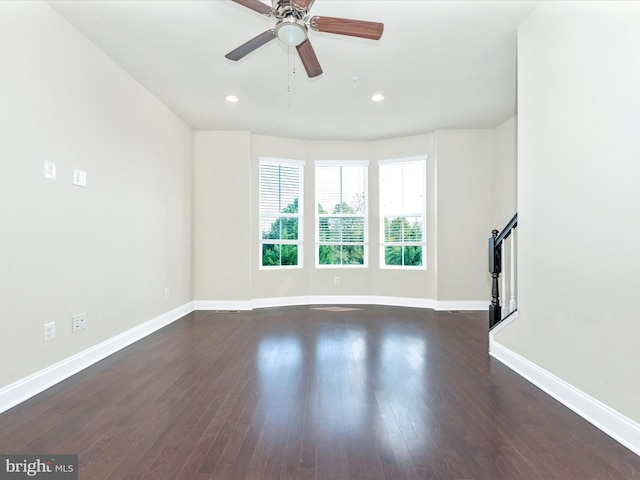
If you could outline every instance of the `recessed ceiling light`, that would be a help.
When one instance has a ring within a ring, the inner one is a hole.
[[[371,98],[372,101],[375,102],[379,102],[385,99],[384,95],[380,94],[374,94]]]
[[[225,100],[231,103],[235,103],[239,101],[239,97],[235,96],[237,95],[230,94],[225,96]]]

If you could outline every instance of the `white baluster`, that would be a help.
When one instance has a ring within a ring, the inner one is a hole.
[[[506,246],[506,243],[503,239],[502,244],[501,255],[502,273],[501,271],[502,280],[502,289],[501,287],[502,306],[501,310],[502,314],[502,318],[505,318],[509,314],[507,302],[507,287],[506,270],[507,272],[505,258],[506,260],[506,254],[505,250]]]
[[[511,258],[510,271],[510,293],[509,312],[515,311],[517,307],[516,298],[516,237],[516,229],[513,229],[511,234],[510,249]],[[506,304],[506,298],[505,301]]]

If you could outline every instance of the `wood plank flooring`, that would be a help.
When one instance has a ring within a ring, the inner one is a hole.
[[[301,306],[232,313],[195,312],[1,415],[0,416],[0,453],[78,453],[80,479],[230,479],[434,479],[529,480],[640,479],[640,458],[487,355],[487,312],[457,314],[420,309],[355,305],[351,311],[330,311]]]

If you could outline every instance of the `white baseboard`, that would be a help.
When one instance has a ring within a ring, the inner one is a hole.
[[[490,339],[490,355],[504,364],[554,398],[620,443],[638,455],[640,455],[640,424],[635,422],[566,382],[495,341],[491,334]]]
[[[463,311],[488,311],[490,302],[488,301],[435,301],[434,309],[438,311],[456,310]]]
[[[194,301],[195,310],[249,310],[260,308],[306,305],[342,305],[346,304],[357,305],[380,305],[434,309],[439,311],[446,310],[479,310],[484,311],[488,310],[489,301],[436,301],[429,299],[421,299],[401,297],[353,295],[313,295],[307,296],[267,298],[233,301],[198,300]]]
[[[98,344],[0,389],[0,413],[1,413],[38,394],[50,387],[124,348],[175,321],[194,310],[193,301],[163,314],[157,317]]]
[[[194,306],[194,310],[210,311],[215,310],[225,311],[234,310],[242,310],[244,311],[253,309],[252,302],[251,300],[224,301],[208,300],[197,300],[193,302]]]
[[[495,341],[495,335],[517,319],[518,317],[518,311],[516,310],[510,314],[510,315],[503,319],[489,331],[489,348]]]

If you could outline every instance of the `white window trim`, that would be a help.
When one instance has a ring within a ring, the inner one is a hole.
[[[378,166],[403,164],[423,162],[424,166],[423,187],[424,196],[423,203],[423,213],[410,213],[406,212],[383,214],[381,205],[379,205],[379,228],[380,248],[379,261],[380,269],[386,270],[418,271],[427,269],[427,203],[426,199],[427,195],[427,155],[421,155],[417,156],[405,157],[394,159],[378,160]],[[416,217],[423,216],[424,220],[423,227],[423,238],[421,242],[384,242],[384,219],[391,216],[396,217]],[[422,265],[418,266],[398,265],[385,265],[385,246],[422,246]],[[379,175],[379,203],[381,204],[382,200],[382,175]]]
[[[422,161],[426,162],[429,156],[425,155],[418,155],[420,156],[400,157],[402,158],[388,159],[378,160],[378,165],[396,164],[403,163],[412,163]]]
[[[259,159],[259,163],[265,162],[268,163],[285,164],[294,165],[302,167],[303,171],[306,164],[306,160],[290,159],[281,158],[273,157],[268,157],[261,156]]]
[[[258,168],[258,220],[259,224],[258,231],[259,238],[258,245],[258,256],[259,270],[267,271],[300,269],[304,268],[303,262],[304,258],[304,174],[306,163],[307,162],[303,160],[278,158],[276,157],[259,157]],[[266,243],[275,243],[269,239],[262,239],[261,223],[263,217],[263,213],[260,208],[260,199],[261,195],[260,182],[260,168],[263,163],[283,165],[291,165],[300,167],[300,181],[298,201],[299,214],[290,214],[275,212],[268,212],[280,217],[298,218],[298,240],[278,240],[277,243],[281,245],[298,245],[298,265],[288,265],[266,266],[262,264],[263,246]]]
[[[354,166],[370,166],[370,160],[314,160],[314,166],[345,166],[349,167]]]

